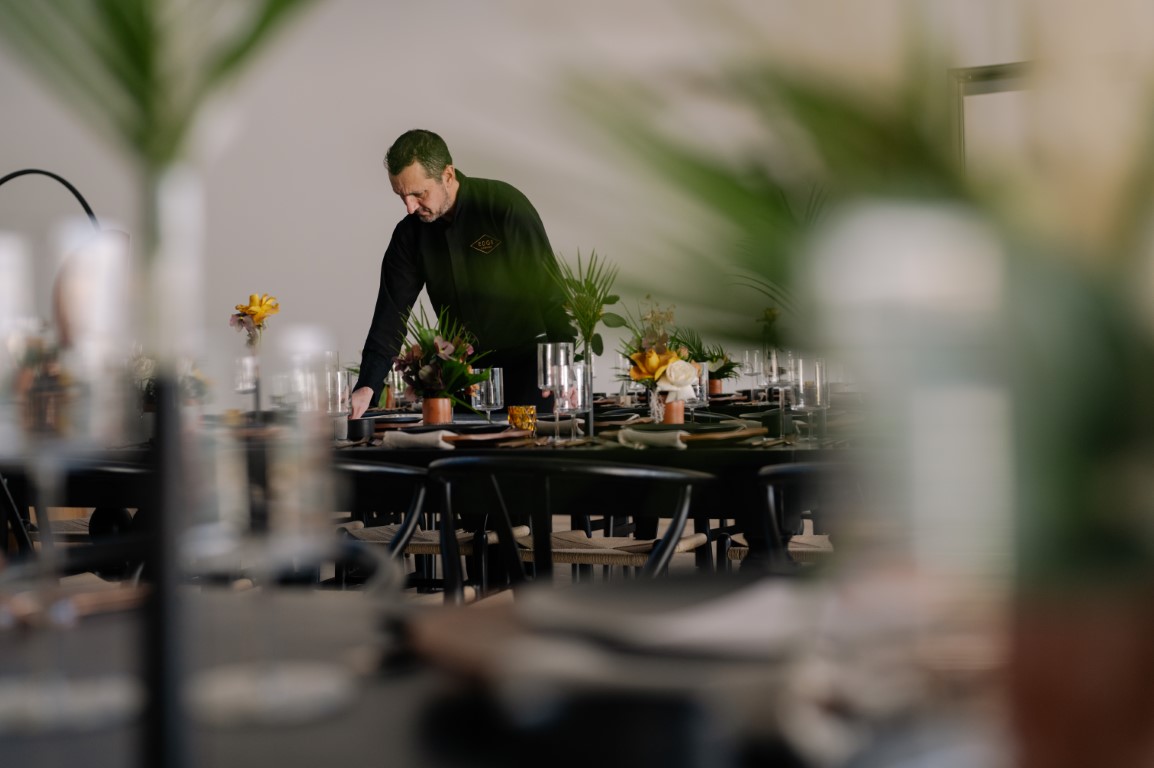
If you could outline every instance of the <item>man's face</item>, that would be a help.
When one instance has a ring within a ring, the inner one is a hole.
[[[395,176],[390,175],[390,181],[393,191],[402,199],[409,214],[416,213],[422,222],[428,223],[437,220],[449,212],[456,200],[453,193],[454,171],[452,165],[447,166],[438,177],[429,178],[421,164],[415,161]]]

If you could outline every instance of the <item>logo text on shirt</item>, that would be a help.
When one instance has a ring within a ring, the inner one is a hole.
[[[482,235],[469,245],[473,249],[485,254],[490,253],[501,244],[501,241],[490,235]]]

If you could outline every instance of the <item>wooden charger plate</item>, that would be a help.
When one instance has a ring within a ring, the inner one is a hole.
[[[453,444],[458,443],[483,442],[496,442],[530,437],[533,433],[529,430],[511,428],[498,432],[485,432],[450,435],[445,435],[442,439],[446,442]],[[451,430],[451,425],[446,428]]]
[[[635,422],[622,428],[637,428],[643,431],[680,431],[687,432],[681,438],[683,442],[688,443],[714,441],[727,441],[742,440],[768,434],[768,428],[761,426],[739,425],[731,426],[725,423],[651,424],[639,424]],[[615,436],[621,430],[613,430],[601,434],[606,437]]]

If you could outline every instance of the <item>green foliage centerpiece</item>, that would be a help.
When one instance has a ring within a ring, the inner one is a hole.
[[[564,298],[563,307],[578,335],[579,359],[585,362],[585,392],[592,396],[593,357],[604,353],[604,341],[597,329],[600,323],[611,329],[626,326],[625,317],[605,309],[621,300],[612,291],[618,270],[593,251],[587,261],[583,261],[581,255],[577,253],[577,264],[575,269],[559,257],[550,268],[551,276],[560,288]],[[592,435],[593,417],[591,406],[587,414],[586,434]]]
[[[737,378],[740,374],[739,361],[733,360],[721,344],[706,344],[699,333],[695,329],[675,327],[670,335],[670,345],[681,349],[685,358],[705,366],[708,371],[710,381],[721,381],[726,379]]]
[[[443,308],[431,325],[422,307],[416,314],[411,315],[406,324],[406,340],[402,341],[401,352],[393,360],[394,369],[400,372],[408,391],[425,399],[447,398],[455,405],[468,405],[472,387],[489,376],[485,371],[478,372],[473,365],[487,353],[475,353],[475,338],[459,322],[450,318]]]

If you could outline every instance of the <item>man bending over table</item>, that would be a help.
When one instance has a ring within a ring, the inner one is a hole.
[[[426,289],[435,312],[444,309],[476,337],[477,351],[489,351],[480,364],[505,369],[505,403],[543,405],[536,383],[536,344],[540,341],[569,341],[575,336],[563,310],[561,292],[546,267],[555,258],[539,215],[524,194],[506,182],[468,177],[456,169],[444,139],[429,130],[410,130],[397,138],[384,158],[392,189],[405,204],[407,214],[396,226],[382,261],[379,292],[363,351],[359,377],[351,398],[351,418],[357,418],[379,400],[385,378],[402,343],[406,320],[422,288]]]

